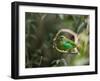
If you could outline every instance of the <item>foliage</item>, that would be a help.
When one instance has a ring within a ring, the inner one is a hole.
[[[89,63],[89,25],[88,21],[89,19],[87,15],[76,15],[58,14],[40,13],[34,13],[26,12],[25,17],[25,50],[25,60],[26,58],[25,66],[26,68],[41,67],[45,67],[62,66],[69,66],[84,65],[88,65]],[[78,34],[79,40],[79,44],[78,51],[79,49],[79,54],[63,54],[59,52],[55,49],[53,47],[53,39],[57,32],[61,29],[63,29],[64,28],[69,29],[73,31]]]

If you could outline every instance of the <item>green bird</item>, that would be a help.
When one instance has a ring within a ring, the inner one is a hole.
[[[67,51],[65,50],[70,50],[76,47],[76,46],[75,42],[69,39],[64,36],[60,36],[57,40],[57,48],[59,48],[61,50]]]

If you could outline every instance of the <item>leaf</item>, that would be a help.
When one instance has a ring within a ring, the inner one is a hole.
[[[82,22],[79,26],[77,30],[77,34],[78,33],[82,32],[84,28],[86,28],[87,23],[86,22]]]
[[[58,15],[61,20],[64,20],[64,15],[60,14]]]

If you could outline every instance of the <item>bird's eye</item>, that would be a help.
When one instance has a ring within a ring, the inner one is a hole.
[[[62,38],[63,38],[63,36],[59,36]]]
[[[63,40],[64,37],[60,36],[60,40]]]

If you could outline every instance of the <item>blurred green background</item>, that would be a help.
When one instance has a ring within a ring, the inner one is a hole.
[[[85,65],[89,65],[89,16],[87,15],[76,15],[58,14],[42,13],[38,13],[26,12],[25,15],[25,66],[26,68],[43,67],[50,67],[67,66],[74,66]],[[79,41],[78,39],[79,49],[78,47],[79,54],[63,54],[59,52],[55,49],[53,47],[53,39],[58,31],[63,28],[65,29],[69,29],[76,33],[78,36]]]

